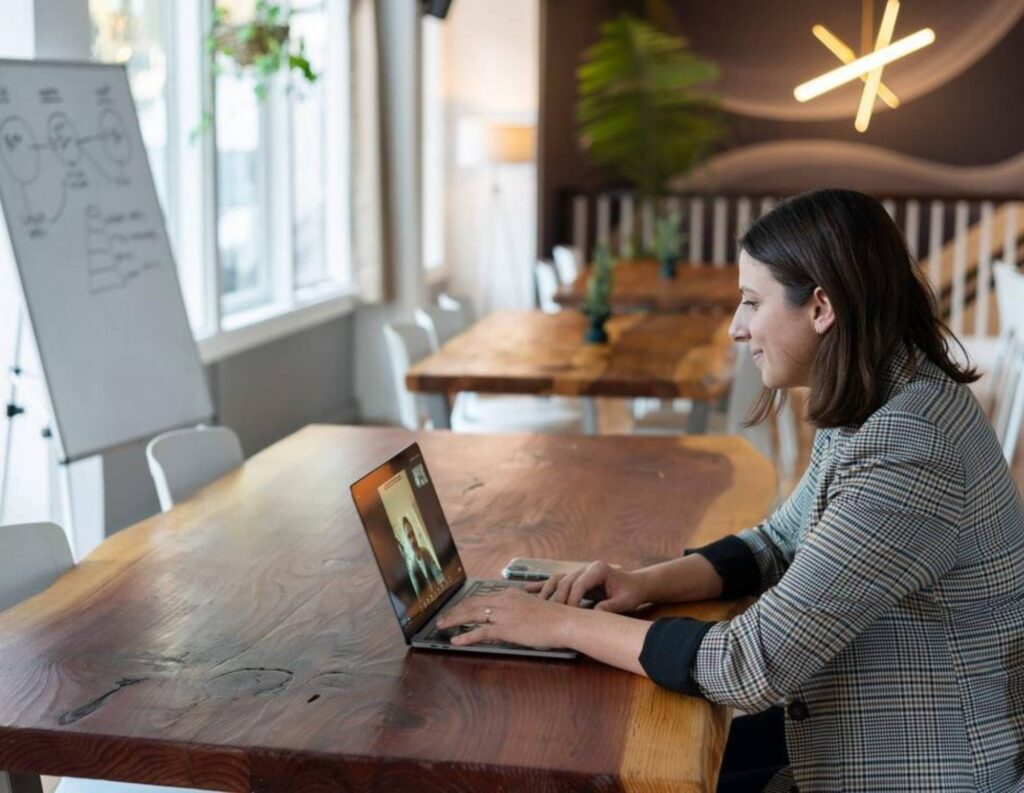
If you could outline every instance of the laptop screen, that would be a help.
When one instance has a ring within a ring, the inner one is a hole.
[[[466,576],[435,489],[418,445],[414,443],[352,485],[351,491],[389,594],[389,598],[407,639],[416,633],[429,619],[448,593],[462,584]]]

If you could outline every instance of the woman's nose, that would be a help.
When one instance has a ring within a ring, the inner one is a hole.
[[[740,308],[738,307],[734,315],[729,328],[729,334],[732,339],[737,342],[744,342],[749,340],[749,332],[740,316]]]

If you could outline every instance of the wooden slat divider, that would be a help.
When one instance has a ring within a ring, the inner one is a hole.
[[[691,264],[696,265],[702,264],[705,260],[703,253],[704,227],[704,207],[705,203],[703,198],[695,197],[690,199],[689,248],[689,260]]]

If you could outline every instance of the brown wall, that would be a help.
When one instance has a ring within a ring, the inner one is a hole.
[[[909,100],[897,111],[876,113],[867,134],[856,133],[851,122],[858,89],[851,85],[842,99],[851,109],[848,117],[829,119],[778,119],[732,112],[726,115],[730,131],[721,151],[734,153],[771,142],[812,140],[853,144],[924,161],[925,178],[911,184],[899,167],[872,173],[870,184],[857,184],[856,169],[844,171],[840,155],[834,166],[809,173],[797,169],[750,178],[750,187],[726,185],[723,192],[747,190],[785,194],[841,180],[848,186],[889,194],[947,195],[962,189],[965,195],[1018,193],[1024,189],[1021,169],[1004,170],[1001,180],[953,180],[929,190],[926,170],[955,166],[975,170],[1024,156],[1024,103],[1020,89],[1024,75],[1024,22],[1017,22],[974,63],[937,87]],[[810,36],[810,21],[822,17],[854,47],[852,29],[859,29],[859,3],[823,4],[808,0],[730,0],[729,4],[672,0],[676,21],[696,52],[719,63],[723,73],[722,85],[735,89],[741,78],[775,80],[776,84],[765,83],[765,95],[791,91],[801,73],[809,77],[829,67],[831,56]],[[612,0],[541,0],[541,55],[538,174],[541,255],[548,253],[552,245],[567,238],[559,196],[567,191],[615,185],[590,165],[577,145],[574,120],[575,69],[583,50],[597,38],[599,25],[620,6]],[[906,35],[924,23],[934,25],[938,37],[932,57],[942,56],[938,44],[956,39],[957,14],[964,15],[964,6],[904,2],[896,35]],[[900,73],[891,68],[892,88],[901,93]],[[764,75],[756,72],[757,58],[765,59]]]

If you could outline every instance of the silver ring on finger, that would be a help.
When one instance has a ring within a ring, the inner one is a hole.
[[[491,617],[493,613],[493,607],[484,607],[484,623],[489,624],[491,623]]]

